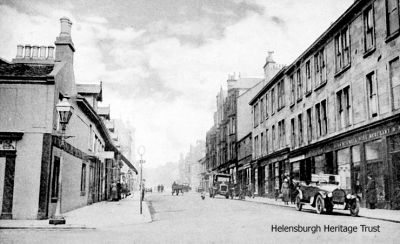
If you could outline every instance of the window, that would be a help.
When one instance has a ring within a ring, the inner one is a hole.
[[[273,125],[272,128],[272,150],[273,152],[276,147],[275,134],[275,125]]]
[[[375,47],[374,24],[374,18],[373,5],[369,6],[364,12],[363,16],[364,22],[364,51],[366,52],[371,50]]]
[[[317,137],[323,136],[326,135],[327,131],[327,121],[326,104],[326,100],[324,100],[320,103],[316,104],[315,109],[315,115],[317,128],[316,129],[316,133]]]
[[[396,110],[400,108],[400,63],[399,58],[395,58],[397,59],[391,61],[389,64],[390,80],[391,85],[392,105],[394,110]]]
[[[58,199],[59,189],[59,183],[60,165],[60,158],[56,156],[54,157],[53,168],[52,178],[51,189],[52,189],[51,194],[51,198],[56,199]]]
[[[284,120],[280,120],[282,121],[278,122],[279,137],[278,142],[279,147],[284,147],[286,143],[285,136],[285,122]]]
[[[295,123],[295,118],[292,118],[291,121],[291,147],[294,148],[295,146],[296,138]]]
[[[265,121],[264,106],[264,98],[261,98],[260,103],[260,116],[261,122],[259,123],[263,123],[264,119]]]
[[[261,144],[261,155],[263,155],[265,151],[265,146],[264,133],[261,133],[261,138],[260,136]]]
[[[86,188],[86,164],[84,163],[82,163],[81,174],[81,181],[80,190],[81,192],[85,192]]]
[[[311,68],[310,61],[309,59],[306,63],[305,76],[306,74],[306,94],[310,93],[311,91]]]
[[[372,117],[376,117],[377,115],[377,90],[376,77],[375,72],[371,72],[366,76],[367,84],[367,96],[368,104],[369,116]]]
[[[307,136],[308,142],[309,144],[312,140],[312,109],[310,108],[309,110],[308,108],[306,112],[307,116]]]
[[[257,103],[253,106],[254,110],[253,108],[254,122],[254,127],[257,127],[259,123],[259,104]]]
[[[274,114],[275,110],[275,88],[272,88],[271,93],[271,114]]]
[[[339,129],[345,128],[346,127],[350,125],[351,121],[350,122],[351,110],[349,88],[350,87],[347,87],[342,90],[338,92],[337,93],[337,111],[338,125]]]
[[[266,118],[270,117],[269,116],[269,98],[268,93],[266,93],[265,102],[265,108]]]
[[[321,102],[321,106],[320,115],[322,123],[321,136],[326,135],[327,133],[327,124],[328,126],[327,119],[327,109],[326,100],[324,100]]]
[[[254,140],[254,145],[255,151],[254,149],[255,153],[255,158],[258,158],[259,154],[258,149],[259,151],[259,146],[258,142],[259,144],[258,137],[257,135]]]
[[[397,0],[387,0],[386,9],[387,32],[387,36],[391,36],[399,31],[399,6],[399,1]]]
[[[335,37],[335,41],[336,63],[336,72],[339,72],[345,68],[349,65],[350,65],[350,40],[349,31],[348,27],[346,27]]]
[[[290,79],[290,86],[291,90],[290,95],[290,103],[291,105],[295,103],[295,86],[294,75],[292,74],[289,79]]]
[[[285,97],[284,84],[284,80],[281,80],[278,84],[278,109],[280,109],[284,107],[285,105]]]
[[[302,114],[299,114],[298,117],[298,144],[299,146],[303,144],[303,127],[302,118]]]
[[[269,132],[268,134],[268,129],[266,129],[265,136],[265,153],[268,154],[269,150],[269,144],[268,146],[269,141],[268,138]]]
[[[301,72],[300,68],[299,68],[296,73],[297,85],[297,99],[298,101],[302,99],[303,94],[302,93],[302,87]]]
[[[315,75],[315,87],[318,87],[326,82],[326,66],[324,49],[319,50],[314,56],[314,61],[315,67],[314,65]]]

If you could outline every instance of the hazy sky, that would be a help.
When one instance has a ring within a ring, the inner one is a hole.
[[[16,44],[54,45],[55,38],[59,33],[59,17],[66,16],[72,20],[72,38],[76,48],[74,63],[76,83],[98,83],[103,80],[103,105],[111,104],[111,117],[129,121],[136,130],[136,145],[144,144],[146,148],[147,167],[159,165],[169,161],[177,161],[180,153],[188,152],[190,144],[194,144],[197,139],[205,140],[206,131],[212,126],[215,107],[215,97],[220,87],[226,87],[227,75],[235,72],[247,77],[262,77],[262,68],[268,51],[273,49],[275,59],[278,63],[289,64],[297,57],[352,4],[353,0],[243,0],[112,0],[93,0],[57,1],[53,0],[17,1],[0,0],[0,57],[10,61],[16,54]]]

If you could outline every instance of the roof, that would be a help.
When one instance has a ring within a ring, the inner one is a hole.
[[[53,64],[40,65],[34,64],[30,65],[24,64],[17,63],[19,64],[10,64],[2,62],[0,62],[0,76],[17,77],[41,77],[49,75],[53,70],[54,66]]]
[[[97,95],[96,99],[99,101],[102,101],[102,82],[99,83],[101,84],[76,84],[77,92],[79,94],[92,94]]]
[[[107,117],[109,120],[110,114],[110,106],[106,106],[108,107],[98,107],[97,110],[98,115]]]
[[[249,105],[253,105],[258,99],[259,98],[264,95],[267,90],[280,79],[281,79],[285,72],[287,68],[288,67],[284,66],[263,88],[258,92],[256,96],[255,96],[250,100]]]

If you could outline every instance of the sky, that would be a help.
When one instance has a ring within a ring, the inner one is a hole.
[[[72,20],[72,37],[76,50],[74,58],[75,79],[77,83],[96,83],[103,82],[103,106],[111,105],[111,117],[124,120],[135,130],[136,146],[144,145],[146,149],[144,157],[147,167],[156,167],[166,163],[178,161],[181,153],[188,153],[191,144],[195,144],[197,140],[205,140],[206,134],[213,124],[213,114],[216,109],[216,95],[221,87],[226,88],[226,81],[229,74],[240,73],[242,77],[262,77],[265,61],[268,51],[274,51],[274,58],[276,62],[289,65],[311,44],[352,4],[354,0],[161,0],[73,0],[69,1],[47,0],[0,0],[0,57],[10,61],[16,56],[16,48],[18,44],[45,45],[53,45],[60,31],[59,19],[64,16]]]

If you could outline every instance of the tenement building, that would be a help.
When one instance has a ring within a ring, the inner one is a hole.
[[[378,208],[400,209],[400,36],[399,0],[358,0],[353,3],[326,31],[291,64],[280,71],[252,101],[254,126],[253,132],[254,147],[253,158],[257,160],[258,176],[264,180],[264,194],[273,195],[275,189],[280,189],[283,175],[288,174],[296,181],[311,181],[311,174],[334,174],[339,175],[341,187],[362,196],[362,203],[365,207],[367,176],[374,178],[376,182]]]
[[[108,199],[110,195],[110,184],[118,182],[119,176],[113,176],[109,168],[124,162],[136,170],[116,147],[103,121],[97,113],[97,103],[102,100],[102,84],[80,85],[75,84],[73,60],[75,49],[71,36],[71,21],[67,18],[61,18],[61,31],[55,42],[55,51],[53,46],[17,46],[17,57],[11,62],[1,60],[0,65],[0,202],[1,219],[40,219],[52,217],[58,210],[62,213],[99,201]],[[64,111],[67,107],[71,112],[67,125],[60,123],[66,116],[60,116],[58,111],[61,104]]]

